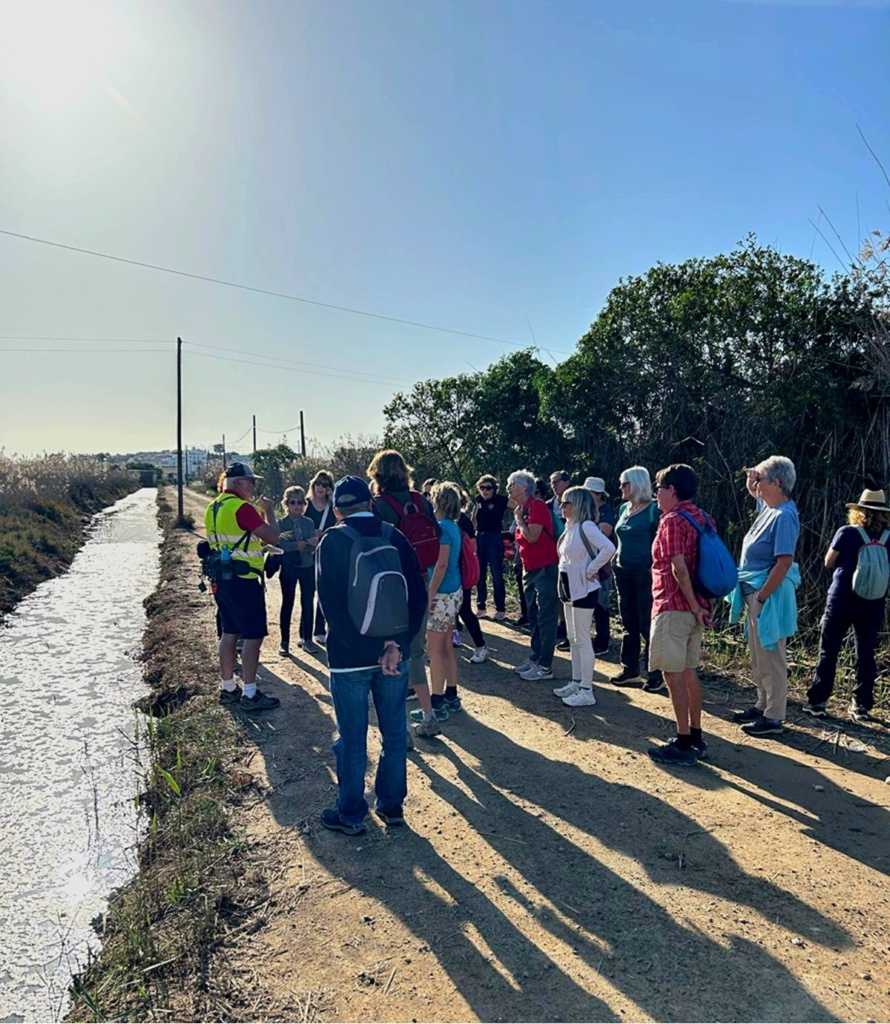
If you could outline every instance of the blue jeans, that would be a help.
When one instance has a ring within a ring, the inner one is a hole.
[[[375,782],[376,808],[385,812],[394,812],[402,807],[407,791],[407,735],[405,709],[410,661],[402,660],[398,676],[384,676],[380,668],[354,672],[331,671],[331,691],[339,735],[333,746],[336,757],[339,792],[337,809],[341,819],[348,824],[361,824],[369,810],[364,796],[367,761],[368,696],[372,695],[377,714],[383,749],[379,759]]]
[[[503,565],[504,559],[504,549],[501,532],[484,531],[477,534],[477,551],[480,567],[480,575],[477,587],[477,605],[481,608],[485,608],[487,599],[487,570],[491,572],[494,605],[497,611],[505,611],[506,596]]]
[[[531,659],[547,669],[551,669],[556,639],[559,601],[557,594],[557,580],[558,576],[557,563],[523,573],[523,585],[528,611],[528,616],[532,631],[530,655]]]

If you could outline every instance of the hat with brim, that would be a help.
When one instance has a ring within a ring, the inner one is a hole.
[[[845,504],[847,508],[860,508],[875,511],[890,512],[890,507],[888,507],[884,490],[871,490],[867,489],[863,491],[859,501]]]
[[[609,497],[604,479],[599,477],[587,477],[584,482],[583,487],[588,490],[598,493],[602,493],[605,497]]]
[[[240,462],[234,462],[226,468],[226,480],[231,481],[239,479],[255,480],[261,480],[263,477],[254,473],[251,468]]]
[[[334,489],[333,500],[334,507],[344,511],[369,504],[372,499],[372,495],[368,483],[360,477],[352,476],[346,476],[337,482]]]

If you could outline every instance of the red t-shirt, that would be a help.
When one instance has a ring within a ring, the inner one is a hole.
[[[242,498],[243,503],[236,512],[236,522],[241,530],[253,532],[259,527],[265,524],[266,520],[261,515],[254,505]],[[233,494],[237,497],[241,497],[231,491],[225,491],[226,494]]]
[[[558,557],[556,542],[553,536],[553,526],[550,508],[544,501],[533,496],[523,507],[521,511],[522,521],[529,525],[540,524],[543,528],[537,541],[532,542],[523,536],[518,527],[514,532],[519,548],[523,569],[527,572],[557,563]]]
[[[673,574],[671,555],[682,554],[691,578],[696,571],[698,552],[698,531],[678,512],[685,511],[704,526],[707,515],[690,501],[681,501],[669,512],[661,515],[652,548],[653,618],[664,611],[692,611]],[[696,593],[696,598],[703,608],[709,608],[709,603]]]

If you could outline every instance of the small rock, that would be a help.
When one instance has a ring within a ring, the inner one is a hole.
[[[869,981],[872,980],[871,974],[867,972],[863,972],[865,973],[860,973],[859,977],[863,980]]]
[[[795,946],[803,948],[806,944],[799,938],[796,937],[791,939],[791,944],[795,945]]]
[[[823,792],[825,791],[825,787],[821,785],[814,785],[813,787],[816,792]]]

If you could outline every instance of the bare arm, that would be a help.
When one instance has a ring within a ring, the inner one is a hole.
[[[777,558],[776,563],[770,572],[765,583],[760,589],[757,595],[758,599],[761,604],[765,602],[768,598],[781,584],[788,572],[793,562],[793,555],[782,555]],[[826,565],[828,560],[828,556],[826,556]]]
[[[824,561],[826,568],[830,569],[834,568],[840,555],[839,551],[830,547],[826,554]]]
[[[691,611],[695,616],[700,625],[708,627],[711,623],[711,617],[710,610],[701,606],[695,596],[691,578],[683,554],[675,554],[670,556],[672,573]]]

